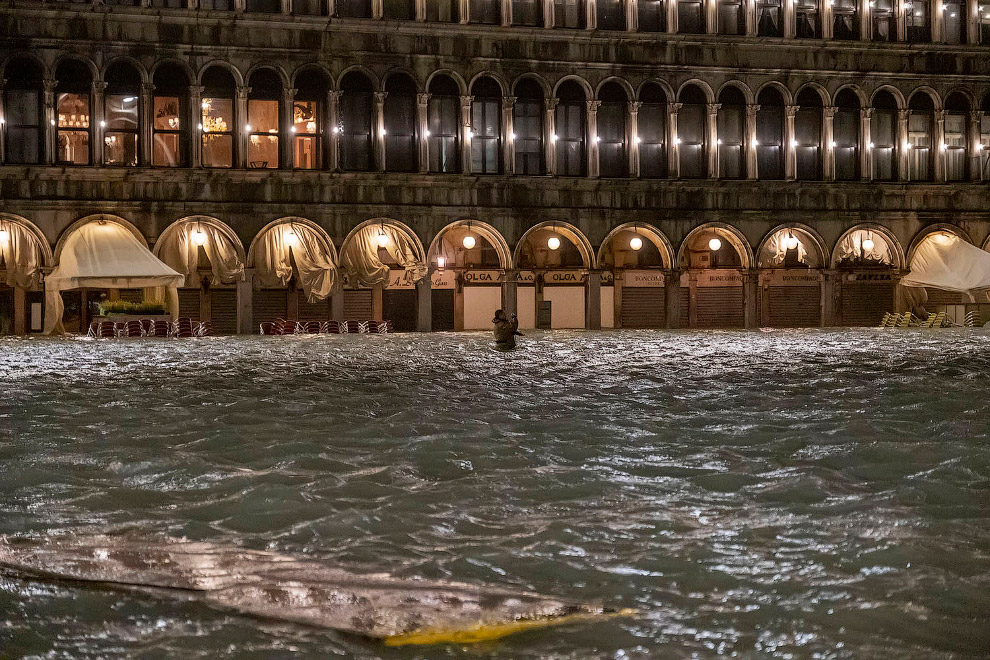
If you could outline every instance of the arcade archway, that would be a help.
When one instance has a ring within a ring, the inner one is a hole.
[[[680,297],[680,327],[703,328],[741,328],[746,326],[746,284],[744,273],[751,268],[753,257],[748,243],[743,235],[735,228],[721,223],[710,223],[694,228],[682,242],[678,258],[679,265],[685,270],[681,277]]]
[[[793,224],[780,226],[768,233],[757,253],[757,264],[759,269],[760,317],[762,326],[773,327],[821,327],[823,318],[824,260],[823,242],[814,230],[804,225]]]
[[[673,251],[667,238],[653,226],[633,223],[627,223],[613,229],[605,238],[598,252],[598,263],[603,272],[602,291],[602,327],[637,328],[668,328],[667,307],[667,291],[673,259]]]
[[[517,308],[521,327],[549,329],[586,328],[588,299],[587,288],[588,269],[593,268],[595,261],[590,244],[582,232],[572,225],[558,222],[545,222],[528,229],[517,244],[514,261],[519,271],[517,294]]]

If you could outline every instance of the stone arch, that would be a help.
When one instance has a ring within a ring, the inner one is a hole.
[[[728,88],[737,88],[743,95],[747,104],[755,104],[755,97],[749,86],[741,80],[728,80],[719,87],[714,98],[720,98],[723,91]]]
[[[785,106],[794,104],[794,97],[786,86],[777,81],[771,80],[760,85],[755,91],[754,98],[758,99],[762,91],[768,88],[772,88],[781,94]]]
[[[979,107],[979,104],[976,96],[972,89],[960,85],[956,85],[947,90],[944,96],[944,99],[949,99],[954,94],[962,95],[967,101],[971,109]]]
[[[266,233],[276,227],[287,224],[302,225],[312,230],[323,245],[335,264],[338,262],[337,252],[330,236],[320,225],[308,219],[297,216],[284,216],[270,222],[260,229],[252,240],[246,256],[245,264],[249,267],[253,267],[255,260],[259,242]]]
[[[869,105],[873,106],[877,95],[882,92],[887,92],[895,99],[898,109],[905,109],[907,106],[907,100],[900,89],[891,85],[881,85],[875,89],[869,97]]]
[[[458,88],[460,95],[464,96],[468,94],[468,86],[461,74],[451,69],[437,69],[429,74],[422,89],[429,90],[431,82],[438,76],[445,76],[450,78],[454,81]]]
[[[82,63],[89,69],[91,77],[93,81],[98,81],[102,80],[101,76],[101,72],[99,68],[91,58],[81,56],[74,53],[62,53],[52,63],[50,70],[51,76],[54,78],[60,65],[68,60],[75,60]]]
[[[575,74],[574,74],[561,77],[553,86],[552,96],[555,97],[558,95],[560,87],[565,83],[571,81],[575,82],[584,90],[586,99],[590,100],[594,98],[594,90],[588,81],[584,78]]]
[[[834,99],[838,98],[839,94],[847,90],[854,94],[858,99],[861,107],[865,107],[870,103],[870,98],[860,86],[850,83],[843,84],[838,87],[832,97]]]
[[[161,233],[155,243],[153,250],[155,257],[159,256],[164,240],[181,226],[189,224],[206,224],[212,226],[229,239],[236,249],[241,263],[246,263],[247,256],[242,242],[234,230],[226,223],[212,216],[200,215],[193,215],[183,217],[168,225]]]
[[[740,268],[745,269],[752,268],[755,260],[751,246],[743,233],[732,225],[720,222],[708,222],[693,228],[681,241],[677,254],[677,263],[682,264],[686,263],[688,245],[693,237],[701,233],[710,232],[721,238],[727,239],[737,253],[740,259]]]
[[[609,76],[602,80],[595,89],[593,98],[598,99],[602,88],[609,83],[616,83],[625,91],[627,100],[633,101],[636,97],[636,91],[630,83],[625,78],[618,76]]]
[[[907,107],[909,107],[913,98],[917,95],[922,93],[928,95],[932,102],[936,112],[943,109],[943,102],[941,97],[936,90],[928,86],[922,85],[912,90],[907,99]]]
[[[496,82],[500,87],[503,96],[509,95],[512,85],[500,74],[494,71],[486,70],[473,75],[467,85],[468,90],[472,89],[476,82],[484,78],[490,78]]]
[[[127,220],[119,216],[112,214],[97,213],[88,215],[81,218],[72,223],[61,233],[56,244],[53,256],[52,265],[57,265],[60,258],[61,252],[68,237],[77,229],[93,221],[100,222],[113,222],[119,224],[129,230],[143,245],[148,246],[148,240],[140,230],[133,224]]]
[[[219,59],[213,59],[203,64],[197,73],[195,79],[197,85],[203,85],[203,75],[211,68],[215,66],[225,69],[233,76],[236,86],[244,86],[245,80],[239,69],[227,61]]]
[[[422,93],[423,89],[418,78],[413,70],[407,67],[401,66],[396,66],[389,69],[381,78],[381,86],[379,91],[385,91],[390,79],[397,76],[404,76],[411,80],[416,90],[416,93]],[[463,80],[457,79],[459,85]]]
[[[198,84],[199,74],[191,68],[187,61],[176,58],[164,58],[155,62],[148,70],[148,77],[149,81],[153,81],[156,74],[159,68],[164,65],[173,65],[178,67],[185,73],[187,80],[187,84]]]
[[[21,59],[27,59],[33,61],[39,68],[41,72],[42,78],[52,78],[54,69],[49,67],[43,58],[39,57],[36,53],[28,51],[16,51],[9,53],[0,60],[0,77],[7,77],[7,68],[11,62]]]
[[[596,268],[597,264],[595,253],[589,241],[582,231],[570,223],[555,221],[545,221],[528,228],[517,241],[513,254],[512,263],[517,266],[520,262],[521,249],[531,235],[536,231],[543,229],[549,230],[562,235],[573,243],[581,255],[584,268]]]
[[[113,58],[106,62],[100,73],[100,80],[106,80],[106,75],[110,68],[120,63],[125,62],[133,67],[138,73],[144,85],[152,81],[149,72],[139,60],[133,57],[125,55],[120,55]]]
[[[42,257],[42,267],[48,267],[53,265],[54,259],[52,248],[47,238],[44,234],[34,223],[23,217],[12,213],[0,212],[0,224],[15,224],[21,227],[31,234],[36,241]]]
[[[435,235],[428,248],[428,259],[432,260],[438,249],[444,234],[454,228],[470,226],[471,231],[480,235],[492,245],[498,255],[501,268],[506,269],[512,268],[514,263],[512,251],[504,237],[495,227],[487,223],[476,220],[464,218],[450,223],[444,227]]]
[[[280,65],[267,61],[253,64],[244,75],[244,81],[250,81],[252,75],[257,71],[265,69],[273,70],[279,77],[282,83],[283,89],[291,88],[291,80],[286,72]]]
[[[781,231],[786,230],[791,231],[795,234],[800,234],[804,239],[802,243],[807,251],[809,245],[813,247],[817,262],[817,268],[826,268],[828,264],[828,251],[825,240],[813,227],[800,223],[785,223],[776,226],[764,235],[759,244],[755,254],[756,258],[755,263],[757,267],[763,267],[760,262],[760,258],[768,241]]]
[[[891,230],[884,226],[876,223],[861,223],[847,229],[839,238],[833,247],[831,255],[831,267],[836,268],[839,264],[840,258],[839,251],[839,247],[845,238],[857,230],[869,231],[884,239],[888,247],[893,258],[893,262],[892,267],[899,270],[906,269],[906,260],[904,251],[900,243]]]
[[[605,254],[614,238],[624,231],[633,231],[651,242],[658,249],[664,269],[673,269],[674,255],[672,245],[666,235],[654,226],[650,224],[627,222],[612,229],[605,237],[599,247],[596,258],[599,267],[605,263]]]
[[[361,74],[370,81],[373,90],[381,90],[383,86],[383,82],[372,70],[365,66],[360,64],[357,64],[344,68],[334,81],[334,89],[341,89],[341,84],[343,80],[347,75],[355,72]]]
[[[640,99],[644,89],[648,85],[652,85],[659,86],[666,96],[666,103],[672,103],[676,98],[675,92],[666,80],[655,78],[649,78],[641,83],[636,89],[636,100]]]
[[[512,94],[515,95],[515,90],[519,83],[525,80],[533,80],[543,89],[545,98],[550,96],[552,92],[551,87],[545,78],[539,75],[532,73],[528,73],[520,76],[513,81],[511,87]]]
[[[330,71],[322,64],[310,62],[296,67],[291,74],[291,83],[290,87],[296,87],[299,77],[310,72],[315,72],[325,79],[330,89],[333,89],[334,82],[334,78]]]
[[[340,254],[344,254],[346,252],[357,233],[367,227],[383,224],[388,225],[394,229],[399,231],[407,237],[416,250],[418,260],[426,262],[426,253],[422,243],[418,235],[407,225],[397,220],[385,217],[377,217],[365,221],[359,224],[352,229],[341,243]]]
[[[936,234],[947,233],[955,236],[968,243],[973,244],[973,241],[967,231],[958,226],[946,223],[936,223],[927,226],[920,230],[913,238],[907,251],[905,263],[909,267],[918,248],[927,238]]]
[[[707,103],[715,103],[715,98],[714,93],[711,87],[707,82],[700,79],[692,78],[681,84],[676,93],[675,101],[680,99],[685,89],[689,86],[694,86],[700,89],[705,96]]]
[[[818,83],[814,82],[807,82],[799,87],[794,94],[793,98],[797,99],[804,90],[812,89],[821,97],[822,105],[826,107],[832,105],[832,98],[825,87]]]

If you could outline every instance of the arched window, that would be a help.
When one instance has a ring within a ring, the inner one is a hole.
[[[836,96],[835,103],[837,109],[833,118],[833,137],[834,147],[833,152],[835,164],[835,179],[840,180],[857,180],[860,176],[860,162],[859,153],[860,131],[860,106],[859,99],[853,91],[845,89]]]
[[[627,132],[628,98],[622,86],[615,82],[609,82],[602,86],[599,93],[600,107],[597,114],[597,126],[599,142],[599,173],[601,177],[624,177],[629,175],[628,164],[629,160],[626,139]]]
[[[978,16],[979,42],[984,45],[990,44],[990,0],[979,0],[978,8]]]
[[[501,12],[500,10],[501,0],[470,0],[470,23],[489,24],[496,25],[501,23]]]
[[[718,0],[718,30],[720,34],[737,35],[742,35],[746,33],[745,20],[745,3],[741,0]]]
[[[801,38],[821,38],[821,24],[818,4],[818,0],[796,0],[795,9],[796,37]]]
[[[896,18],[894,10],[894,0],[873,0],[874,3],[871,7],[870,12],[872,23],[872,28],[871,32],[873,41],[894,41],[896,38]]]
[[[384,18],[398,20],[415,20],[415,4],[414,0],[384,0],[383,5],[383,10]]]
[[[677,0],[677,6],[678,32],[683,33],[700,34],[706,32],[706,24],[704,10],[704,2],[701,0]]]
[[[292,118],[293,162],[296,169],[319,169],[324,166],[323,149],[323,141],[326,112],[325,105],[330,85],[329,81],[322,71],[315,69],[305,69],[296,76],[294,84],[296,91],[293,104]]]
[[[648,83],[641,89],[639,97],[641,104],[638,114],[638,126],[640,173],[641,177],[658,178],[666,178],[668,174],[667,160],[666,129],[668,108],[666,95],[661,87],[654,83]]]
[[[983,179],[990,179],[990,93],[984,96],[981,106],[983,113],[980,123],[980,142],[978,151],[980,172]]]
[[[625,9],[623,0],[597,0],[597,26],[599,29],[612,30],[625,30],[626,26],[625,13]]]
[[[64,165],[87,165],[91,163],[90,147],[91,141],[91,97],[92,79],[90,69],[83,63],[77,60],[64,60],[58,67],[56,71],[57,134],[56,141],[56,163]]]
[[[174,64],[167,63],[162,65],[155,71],[153,79],[154,89],[152,131],[152,165],[159,167],[183,167],[188,165],[188,153],[189,81],[183,69]]]
[[[473,98],[471,112],[471,128],[473,135],[471,139],[472,164],[471,169],[474,174],[498,174],[501,170],[501,88],[493,78],[482,77],[474,82],[471,91]]]
[[[822,176],[822,146],[823,106],[821,96],[815,91],[811,89],[805,89],[799,95],[797,101],[799,107],[795,117],[794,131],[797,171],[797,178],[801,180],[820,180]]]
[[[694,85],[687,85],[680,93],[679,102],[682,104],[677,116],[677,130],[680,178],[707,178],[706,130],[707,116],[707,98],[702,90]]]
[[[874,98],[870,132],[872,145],[873,179],[884,181],[893,181],[898,177],[897,158],[897,140],[898,108],[896,100],[890,92],[878,92]]]
[[[248,131],[249,137],[247,159],[249,168],[263,168],[274,169],[280,166],[279,152],[281,127],[280,123],[282,99],[282,81],[278,74],[270,69],[259,69],[252,74],[248,82],[250,89],[248,101]]]
[[[962,181],[968,178],[968,164],[969,160],[967,156],[968,134],[968,119],[970,111],[970,105],[965,96],[957,92],[949,95],[945,103],[946,114],[944,128],[944,140],[946,179],[950,181]]]
[[[429,147],[430,157],[430,171],[441,173],[460,173],[459,124],[460,108],[459,89],[455,81],[448,76],[438,75],[430,83],[429,90],[430,96],[428,108]]]
[[[907,29],[907,42],[931,42],[931,22],[930,11],[928,0],[904,0],[904,11]]]
[[[344,76],[341,82],[340,112],[340,124],[337,128],[340,132],[340,166],[344,171],[369,171],[374,165],[372,145],[373,109],[373,87],[367,77],[357,72],[351,72]]]
[[[459,21],[459,11],[458,13],[459,0],[432,0],[426,3],[426,20],[433,22],[451,22],[455,23]]]
[[[642,32],[667,32],[666,9],[664,4],[664,0],[639,0],[638,5],[638,29]]]
[[[281,13],[281,0],[246,0],[245,9],[247,12],[268,13]]]
[[[832,6],[833,18],[833,38],[843,40],[859,40],[859,25],[858,4],[857,0],[833,0]]]
[[[757,100],[759,107],[757,114],[757,146],[758,178],[765,180],[778,180],[784,178],[783,138],[784,134],[784,103],[783,98],[778,90],[771,87],[767,87],[759,93]]]
[[[325,15],[325,9],[324,0],[292,0],[292,13],[295,15]]]
[[[556,144],[557,174],[563,176],[586,176],[587,155],[585,141],[586,131],[586,112],[587,108],[585,92],[579,84],[573,81],[565,81],[558,89],[557,97],[559,101],[555,112],[556,128]]]
[[[943,0],[943,22],[944,38],[946,43],[955,44],[965,44],[967,35],[966,30],[967,19],[966,12],[967,5],[965,0]]]
[[[371,4],[371,0],[335,0],[334,8],[337,16],[344,18],[372,18]]]
[[[543,26],[543,20],[542,0],[512,0],[512,21],[514,25],[535,26]]]
[[[756,0],[757,12],[757,30],[758,36],[783,37],[783,26],[782,17],[781,0]]]
[[[531,79],[524,79],[515,86],[516,101],[513,108],[513,122],[514,174],[535,175],[544,174],[544,145],[543,141],[544,121],[544,93],[540,85]]]
[[[585,25],[585,9],[584,0],[553,0],[554,14],[554,26],[566,28],[583,28]]]
[[[41,67],[34,60],[23,58],[9,61],[5,70],[6,84],[3,91],[5,116],[0,130],[5,130],[5,162],[13,164],[38,164],[43,161],[44,145],[44,108],[42,87],[43,73]]]
[[[746,109],[746,103],[744,95],[738,88],[729,86],[723,89],[719,96],[720,107],[717,118],[719,166],[719,178],[738,179],[745,176],[744,152]]]
[[[236,125],[235,121],[234,102],[236,83],[230,72],[223,67],[213,66],[203,74],[202,81],[204,90],[201,105],[202,149],[202,166],[209,168],[231,168],[234,162],[234,138]]]
[[[931,97],[924,93],[915,93],[909,103],[910,114],[908,128],[909,166],[909,181],[929,181],[933,179],[933,170],[932,163],[933,155],[932,146],[934,107]]]
[[[389,77],[385,86],[386,95],[384,105],[385,141],[385,167],[387,171],[398,172],[411,172],[417,170],[416,121],[416,85],[407,75],[397,74]]]
[[[138,166],[138,142],[141,77],[133,65],[125,62],[119,62],[109,67],[105,76],[107,84],[105,99],[104,121],[106,125],[103,140],[104,164],[109,165]]]

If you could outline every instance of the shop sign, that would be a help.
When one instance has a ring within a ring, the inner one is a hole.
[[[819,270],[799,269],[774,269],[761,273],[761,284],[764,286],[808,286],[810,287],[819,286],[823,279],[823,274]]]
[[[456,288],[456,271],[448,269],[434,271],[431,276],[431,289],[452,289]]]
[[[574,270],[551,270],[544,273],[543,277],[545,285],[558,286],[565,286],[569,285],[574,286],[584,284],[585,272]]]
[[[600,281],[602,286],[613,286],[615,278],[613,271],[601,271],[601,277]]]
[[[697,272],[697,286],[702,287],[731,287],[743,285],[743,276],[741,272],[736,270],[725,270],[714,269]]]
[[[535,285],[535,273],[531,271],[520,271],[517,276],[517,283],[523,285]]]
[[[415,284],[411,282],[407,282],[405,275],[405,269],[399,269],[397,270],[391,270],[387,287],[389,289],[395,290],[400,289],[415,289]]]
[[[892,279],[892,275],[890,271],[882,271],[878,272],[874,271],[867,271],[865,272],[856,272],[847,274],[844,278],[847,281],[875,281],[890,282]]]
[[[665,285],[665,279],[663,271],[653,270],[632,270],[624,272],[623,286],[633,288],[663,288]]]
[[[463,273],[463,281],[464,285],[474,286],[493,285],[497,285],[501,283],[501,273],[496,270],[465,270]]]

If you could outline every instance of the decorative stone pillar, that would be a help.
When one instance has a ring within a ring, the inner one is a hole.
[[[544,143],[545,151],[546,173],[552,175],[556,174],[556,147],[555,110],[559,102],[556,98],[551,97],[545,99]]]
[[[518,314],[518,277],[519,271],[516,269],[507,269],[504,274],[502,284],[502,307],[505,311],[507,315]]]
[[[783,37],[792,39],[796,37],[796,23],[795,0],[783,0],[782,4],[783,18]]]
[[[470,95],[460,96],[461,104],[461,136],[460,140],[461,152],[461,169],[464,174],[471,174],[471,163],[473,131],[471,123],[471,112],[473,97]]]
[[[930,0],[929,5],[930,14],[931,38],[931,43],[945,43],[944,16],[944,12],[945,6],[942,0]]]
[[[281,126],[279,132],[280,160],[279,167],[285,169],[292,169],[297,165],[294,161],[294,145],[295,137],[294,114],[294,102],[297,89],[293,88],[284,88],[283,93],[283,101],[280,114]]]
[[[586,30],[593,30],[597,29],[597,0],[585,0],[586,24]]]
[[[417,122],[419,141],[419,147],[418,151],[419,157],[419,174],[427,173],[429,169],[429,141],[428,118],[428,104],[432,94],[426,93],[417,94]]]
[[[590,270],[587,276],[586,285],[586,299],[585,328],[589,330],[601,330],[601,272],[597,270]]]
[[[139,158],[138,162],[140,166],[150,166],[152,162],[152,156],[154,113],[153,99],[155,86],[150,83],[142,83],[140,95],[139,126],[138,146],[139,150]]]
[[[860,41],[870,41],[872,38],[872,12],[873,0],[857,0],[857,11],[860,18],[859,25],[859,37]]]
[[[746,160],[746,175],[747,179],[752,180],[758,179],[758,165],[757,116],[760,106],[757,104],[747,104],[746,109],[745,143],[744,150]]]
[[[861,137],[860,146],[860,178],[865,181],[872,180],[874,149],[871,134],[871,123],[873,108],[867,107],[860,110],[860,133]]]
[[[248,110],[248,97],[252,88],[248,86],[238,86],[236,90],[236,103],[235,122],[237,123],[234,133],[237,137],[235,149],[234,160],[235,167],[243,169],[247,167],[247,157],[249,137],[249,133],[247,129],[249,119]]]
[[[512,0],[500,0],[501,4],[500,6],[501,26],[512,26]]]
[[[52,165],[57,162],[57,130],[56,121],[57,117],[56,96],[57,81],[53,79],[43,79],[44,95],[44,104],[45,110],[44,114],[45,154],[45,163]]]
[[[373,126],[374,134],[373,138],[375,157],[375,169],[380,172],[385,170],[385,139],[384,104],[387,93],[383,92],[374,92],[374,107]]]
[[[187,132],[190,137],[189,146],[190,150],[189,161],[191,167],[198,168],[202,166],[202,145],[203,141],[202,120],[202,94],[204,90],[203,86],[194,85],[189,87],[189,109],[186,117],[179,120],[188,122],[189,129]]]
[[[947,178],[945,141],[945,118],[947,114],[945,110],[936,110],[934,114],[933,148],[934,152],[934,163],[933,180],[937,182],[945,182]]]
[[[678,21],[678,13],[677,0],[664,0],[664,8],[666,15],[667,34],[677,34],[679,26]]]
[[[718,0],[703,0],[703,10],[705,14],[706,30],[707,34],[718,34],[718,23],[717,4]]]
[[[907,27],[906,16],[904,4],[904,0],[893,0],[893,9],[896,22],[896,29],[897,33],[896,40],[902,42],[907,40],[906,35],[907,35],[906,28]]]
[[[91,144],[90,149],[90,163],[100,166],[105,163],[104,152],[105,148],[104,137],[106,125],[105,118],[105,93],[108,84],[104,81],[92,81],[92,88],[90,127]]]
[[[665,272],[665,297],[666,327],[669,329],[676,329],[680,327],[681,311],[681,300],[680,289],[681,271],[675,268]]]
[[[969,180],[974,181],[981,180],[981,125],[984,112],[979,110],[969,112],[967,156],[969,160]]]
[[[823,39],[832,39],[834,35],[833,32],[833,3],[829,0],[819,0],[819,13],[822,27],[821,31]]]
[[[382,20],[384,17],[384,4],[383,0],[371,0],[372,18],[376,20]]]
[[[756,36],[758,26],[757,19],[756,0],[745,0],[744,8],[745,14],[745,27],[747,36]]]
[[[419,22],[425,22],[427,15],[427,2],[430,0],[415,0],[415,20]]]
[[[639,147],[640,141],[638,135],[638,111],[642,104],[638,101],[627,102],[628,116],[626,140],[629,164],[628,162],[629,175],[633,178],[640,178],[640,166]]]
[[[417,299],[417,332],[432,332],[432,298],[431,277],[428,275],[416,283]]]
[[[459,12],[459,22],[462,24],[466,24],[470,22],[470,0],[457,0],[459,4],[458,6]]]
[[[677,124],[678,111],[682,107],[683,103],[670,103],[667,105],[668,111],[668,117],[669,137],[667,141],[668,154],[668,173],[670,178],[675,179],[680,178],[679,155],[679,142]]]
[[[707,153],[708,159],[708,178],[713,179],[717,179],[719,175],[717,120],[717,114],[722,105],[718,103],[707,103],[706,130]]]
[[[329,17],[337,17],[336,0],[327,0],[327,9]],[[195,0],[190,0],[191,2]]]
[[[234,10],[237,11],[242,12],[246,10],[246,0],[234,0]]]
[[[292,15],[292,6],[293,0],[281,0],[282,7],[281,10],[283,15]]]
[[[502,98],[502,138],[503,172],[507,175],[514,175],[515,138],[514,140],[514,108],[516,97],[512,96],[506,96]]]
[[[629,32],[638,32],[638,6],[639,0],[627,0],[624,4],[626,24],[626,30]]]
[[[782,146],[784,150],[785,160],[785,180],[795,180],[797,177],[797,169],[795,143],[795,117],[800,107],[792,104],[785,107],[785,120],[784,143]]]
[[[967,43],[971,45],[979,45],[980,41],[980,19],[979,2],[972,0],[966,4],[966,29]]]
[[[542,0],[543,14],[544,21],[543,23],[544,27],[550,29],[555,27],[555,23],[554,0]]]
[[[835,151],[834,128],[834,117],[838,107],[832,106],[827,106],[823,108],[823,120],[822,139],[824,148],[823,169],[823,179],[826,181],[835,181]]]
[[[896,152],[898,156],[898,179],[901,181],[909,181],[909,161],[910,147],[908,139],[908,126],[910,114],[910,109],[898,109],[898,115],[897,138]]]
[[[742,271],[744,290],[744,324],[746,328],[758,328],[760,323],[759,290],[759,269],[751,268]]]
[[[342,92],[338,91],[330,91],[327,96],[328,118],[329,130],[324,131],[324,141],[327,150],[326,167],[333,171],[339,171],[340,167],[340,133],[341,129],[340,112],[340,99]]]
[[[6,152],[5,145],[5,133],[4,126],[6,121],[6,117],[4,105],[4,92],[6,80],[0,77],[0,166],[4,165]]]
[[[601,101],[595,100],[586,101],[587,109],[587,139],[588,143],[587,156],[587,168],[588,176],[593,178],[599,176],[599,145],[600,139],[598,134],[597,121],[597,111],[601,104]]]
[[[236,281],[236,302],[237,334],[247,335],[254,334],[253,319],[253,285],[254,269],[245,269],[243,279]]]

